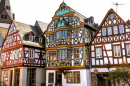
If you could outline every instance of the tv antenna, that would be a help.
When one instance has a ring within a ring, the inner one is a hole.
[[[125,5],[124,4],[120,4],[117,2],[113,4],[116,5],[116,13],[117,11],[117,6],[121,5]]]

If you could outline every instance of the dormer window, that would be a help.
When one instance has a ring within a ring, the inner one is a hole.
[[[114,14],[110,14],[110,19],[113,19],[114,18]]]
[[[1,16],[1,19],[5,18],[4,17],[3,13]]]
[[[31,41],[33,41],[33,36],[31,34],[29,37],[30,42]]]
[[[5,19],[7,19],[7,15],[5,15]]]
[[[42,43],[42,38],[39,38],[39,42]]]

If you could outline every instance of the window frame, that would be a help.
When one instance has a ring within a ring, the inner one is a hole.
[[[125,32],[125,28],[123,24],[119,25],[119,29],[118,27],[119,31],[119,34],[124,34]],[[120,26],[123,26],[123,33],[121,33],[121,32],[120,28],[121,30]]]
[[[10,35],[10,38],[9,43],[12,43],[13,41],[13,35]]]
[[[74,79],[74,83],[80,83],[80,71],[74,71]],[[79,82],[75,82],[75,79],[78,78],[79,78]],[[75,73],[79,73],[79,77],[76,77],[75,76],[76,74]]]
[[[113,34],[114,35],[118,35],[119,34],[119,30],[118,26],[116,25],[117,26],[113,26]],[[116,30],[114,29],[117,29],[117,33],[115,33]],[[114,28],[114,27],[118,27],[117,28]]]
[[[29,59],[35,59],[35,49],[29,49]],[[31,56],[33,55],[33,57]],[[33,54],[32,53],[33,51]],[[31,54],[31,55],[30,56],[30,54]]]
[[[114,14],[112,12],[110,15],[110,19],[114,19]]]
[[[49,61],[53,61],[56,60],[56,51],[50,51],[49,54]],[[55,60],[54,58],[55,56]]]
[[[65,31],[61,31],[61,38],[65,38],[66,31],[65,33]]]
[[[75,49],[74,50],[74,57],[75,59],[79,59],[79,49],[77,48]],[[77,51],[78,51],[78,52],[77,53]]]
[[[14,77],[15,77],[14,81],[14,85],[17,86],[21,83],[19,83],[20,81],[20,78],[19,80],[20,76],[20,69],[18,68],[16,69],[15,70]],[[17,82],[18,80],[19,82]],[[19,76],[18,77],[18,75],[19,75]]]
[[[130,47],[130,44],[125,44],[125,49],[126,47],[125,51],[126,49],[126,56],[129,57],[130,57],[130,55],[128,55],[128,51],[127,47],[128,49],[127,45],[129,45]]]
[[[107,35],[109,36],[113,35],[112,28],[111,26],[108,26],[107,29]],[[109,35],[108,29],[110,28],[111,27],[111,34]]]
[[[54,83],[54,73],[53,73],[49,73],[49,77],[48,80],[49,78],[48,83]],[[52,82],[49,80],[52,79]],[[50,76],[52,74],[51,78]]]
[[[107,36],[107,31],[105,27],[103,28],[102,29],[102,36]],[[105,35],[103,35],[103,29],[105,29]]]
[[[39,42],[42,43],[43,43],[43,38],[39,38]]]
[[[74,30],[74,37],[77,38],[78,38],[78,30]]]
[[[27,86],[28,86],[28,75],[29,76],[31,76],[31,78],[29,78],[30,79],[31,79],[29,82],[32,81],[33,80],[32,77],[32,74],[33,76],[35,72],[34,81],[35,81],[35,85],[33,85],[34,86],[36,85],[36,68],[27,68]],[[35,70],[34,72],[31,70]],[[31,86],[32,86],[32,84],[32,82],[31,82]],[[29,84],[29,86],[30,86],[30,82]],[[28,71],[29,71],[29,72],[28,73]]]
[[[66,79],[67,77],[66,83],[73,83],[73,73],[70,71],[68,72],[67,73]],[[68,77],[68,73],[71,73],[71,77]],[[72,79],[71,80],[71,82],[68,82],[68,78]]]
[[[33,42],[34,38],[34,36],[30,35],[29,37],[29,41]]]
[[[3,56],[3,60],[1,61],[6,62],[6,53],[7,55],[6,51]]]
[[[20,51],[19,53],[20,50],[18,50],[20,49],[16,50],[15,57],[15,59],[19,59],[19,55]]]
[[[61,51],[61,59],[66,59],[66,51],[67,50],[63,49]]]
[[[95,57],[97,59],[102,59],[103,57],[103,48],[101,47],[95,47]],[[97,58],[97,49],[96,51],[97,48],[101,48],[101,56],[102,54],[101,58]]]
[[[56,32],[56,39],[59,39],[60,37],[60,32]]]
[[[113,52],[113,56],[114,58],[118,58],[122,57],[122,54],[121,45],[114,45],[112,46]],[[115,56],[114,46],[115,48],[115,46],[119,46],[120,48],[120,56]]]

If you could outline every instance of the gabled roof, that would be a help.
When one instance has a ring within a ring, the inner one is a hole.
[[[107,17],[108,17],[109,14],[113,13],[118,16],[118,17],[122,22],[123,23],[127,25],[129,28],[129,26],[117,13],[111,8],[107,13],[104,18],[96,32],[92,39],[90,43],[91,44],[99,32],[101,28],[105,22]]]
[[[65,2],[62,2],[59,7],[59,8],[56,12],[54,16],[56,16],[56,13],[61,10],[59,9],[63,6],[64,6],[68,7],[66,8],[69,9],[68,13],[76,13],[74,15],[80,18],[80,21],[84,23],[84,19],[86,19],[86,17],[81,14],[73,9],[67,5],[66,4]]]
[[[34,34],[35,37],[39,37],[40,35],[43,35],[43,31],[44,30],[42,26],[42,29],[37,27],[38,26],[28,25],[28,24],[20,23],[20,22],[16,22],[15,20],[14,23],[16,27],[16,30],[20,31],[18,33],[20,35],[20,37],[23,44],[25,45],[28,45],[28,46],[40,47],[40,48],[43,48],[44,46],[44,45],[38,42],[35,42],[35,41],[34,42],[31,42],[31,41],[27,40],[28,38],[25,37],[28,37],[29,33],[32,32]],[[43,29],[43,30],[42,29]]]

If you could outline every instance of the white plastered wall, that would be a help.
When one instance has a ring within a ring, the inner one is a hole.
[[[71,71],[73,73],[75,71],[80,71],[80,83],[67,83],[67,79],[63,77],[65,76],[63,74],[62,72],[62,86],[90,86],[90,74],[91,76],[89,69],[79,69],[81,70],[68,70],[68,72]],[[56,80],[55,81],[56,77],[56,70],[46,70],[46,86],[50,85],[48,84],[53,84],[53,86],[55,86]],[[54,73],[54,81],[53,82],[55,83],[48,83],[49,77],[49,73]],[[57,69],[57,71],[58,71],[58,70]],[[66,75],[66,77],[67,77],[67,76]]]

